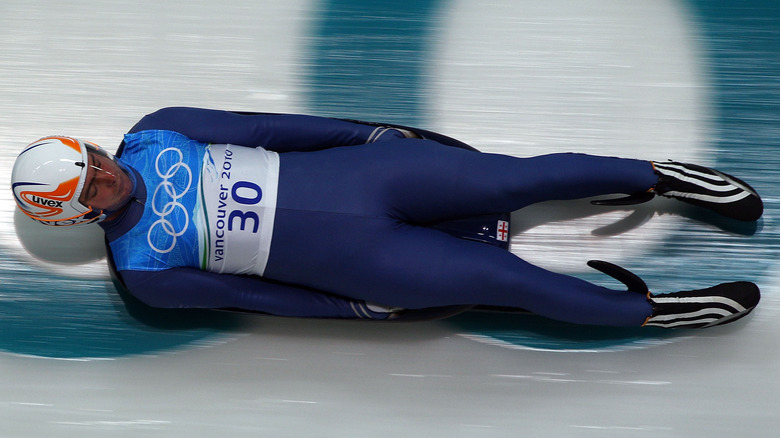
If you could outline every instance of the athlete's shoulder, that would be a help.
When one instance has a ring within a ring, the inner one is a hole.
[[[200,123],[214,117],[223,112],[223,111],[191,107],[172,106],[159,109],[145,116],[130,129],[129,133],[133,133],[148,130],[177,130],[179,127],[194,123]]]

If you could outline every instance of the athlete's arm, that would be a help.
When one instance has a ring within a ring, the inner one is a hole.
[[[206,143],[229,144],[253,147],[260,147],[279,152],[302,151],[311,151],[340,146],[356,145],[393,139],[405,138],[404,133],[395,129],[315,116],[284,114],[265,114],[241,113],[217,110],[181,107],[172,107],[159,110],[142,118],[130,131],[130,133],[153,129],[176,131],[192,139]]]
[[[151,307],[162,308],[185,308],[230,309],[264,313],[280,316],[326,318],[361,319],[386,319],[390,313],[381,312],[376,306],[368,307],[364,301],[347,299],[309,289],[269,281],[257,276],[227,275],[214,273],[191,268],[174,268],[160,271],[120,271],[122,281],[132,295]]]

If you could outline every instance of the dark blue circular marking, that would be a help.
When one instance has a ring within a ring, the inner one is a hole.
[[[235,317],[224,313],[201,311],[155,310],[130,299],[126,304],[117,293],[110,281],[67,278],[21,269],[17,271],[4,270],[0,272],[2,288],[0,295],[0,349],[17,354],[67,359],[80,358],[108,358],[169,350],[199,341],[236,326]],[[0,257],[2,266],[15,266],[16,262]]]
[[[420,125],[427,114],[425,81],[429,74],[432,45],[436,38],[435,29],[440,17],[439,8],[443,2],[439,0],[379,0],[367,2],[348,0],[324,0],[320,6],[322,11],[315,21],[312,37],[310,68],[307,77],[307,103],[310,113],[391,123]]]

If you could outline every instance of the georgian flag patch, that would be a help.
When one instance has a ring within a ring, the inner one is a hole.
[[[509,238],[509,225],[508,221],[498,220],[497,227],[497,240],[505,242],[508,242]]]

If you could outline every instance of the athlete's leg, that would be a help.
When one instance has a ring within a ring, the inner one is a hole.
[[[541,201],[575,199],[611,193],[634,193],[647,191],[658,181],[649,162],[644,161],[568,153],[519,158],[504,155],[445,150],[435,147],[430,150],[421,151],[415,166],[407,168],[407,175],[391,186],[397,191],[391,205],[400,206],[399,218],[417,222],[466,215],[510,211]]]
[[[650,163],[646,161],[574,154],[557,154],[528,158],[518,158],[502,155],[473,152],[422,140],[400,140],[365,146],[340,148],[282,158],[287,180],[299,185],[303,181],[310,181],[309,186],[302,189],[309,193],[306,208],[388,215],[407,222],[421,223],[482,214],[513,211],[533,203],[548,200],[574,199],[611,193],[634,193],[648,191],[658,180]],[[332,195],[314,195],[323,184]],[[314,198],[315,205],[309,203]]]
[[[623,326],[640,326],[653,311],[644,294],[606,289],[574,277],[553,273],[527,263],[509,252],[487,244],[459,239],[432,229],[405,224],[386,218],[368,218],[327,213],[282,210],[278,212],[266,277],[375,303],[408,308],[421,308],[465,304],[518,307],[552,318],[575,323]]]

